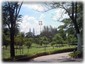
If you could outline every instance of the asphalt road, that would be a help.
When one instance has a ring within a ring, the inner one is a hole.
[[[31,62],[82,62],[82,59],[77,59],[71,58],[68,54],[72,52],[64,52],[66,53],[61,53],[49,55],[37,57],[32,59],[32,60],[29,61]]]

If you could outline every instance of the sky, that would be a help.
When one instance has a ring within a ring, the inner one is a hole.
[[[34,28],[35,30],[35,35],[41,34],[40,33],[40,28],[39,21],[42,21],[41,30],[43,30],[43,26],[50,26],[51,24],[51,26],[56,28],[61,25],[63,25],[63,23],[58,20],[60,19],[61,20],[65,18],[69,18],[68,14],[64,14],[65,12],[65,10],[60,8],[52,9],[46,12],[41,12],[47,10],[47,9],[44,5],[43,7],[41,3],[23,3],[22,7],[21,8],[20,13],[22,16],[22,22],[19,23],[20,28],[20,32],[24,32],[25,33],[29,32],[30,28],[32,33]],[[61,15],[63,14],[63,16]],[[62,19],[61,17],[62,16]]]

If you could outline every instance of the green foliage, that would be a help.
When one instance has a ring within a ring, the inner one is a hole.
[[[44,26],[44,29],[42,30],[40,35],[43,36],[47,36],[45,37],[50,38],[50,42],[52,38],[57,32],[57,28],[53,28],[50,24],[50,26]]]
[[[46,45],[49,43],[49,39],[45,36],[44,36],[40,38],[42,43]]]
[[[69,54],[69,56],[73,58],[78,58],[83,57],[83,53],[79,51],[75,51]]]
[[[77,44],[77,38],[73,35],[69,34],[71,35],[68,35],[67,41],[68,39],[68,44],[73,45],[73,44]]]
[[[58,48],[54,47],[56,48],[52,48],[51,46],[46,48],[46,52],[44,49],[44,46],[43,48],[39,48],[33,47],[29,48],[29,52],[28,54],[28,49],[25,45],[24,47],[22,56],[23,55],[27,55],[29,57],[30,56],[34,57],[33,56],[37,55],[38,56],[42,54],[45,55],[43,53],[51,54],[56,53],[60,53],[65,52],[72,51],[77,47],[73,46],[69,46],[71,47],[67,46]],[[5,49],[7,50],[3,49],[3,58],[2,56],[3,59],[10,58],[10,53],[9,49]],[[16,57],[17,56],[21,55],[19,49],[17,51]]]
[[[14,2],[3,2],[2,7],[2,14],[3,18],[2,16],[3,23],[3,27],[8,27],[8,28],[10,31],[10,55],[12,59],[13,60],[14,60],[15,54],[15,49],[14,51],[15,47],[14,46],[15,42],[14,38],[15,38],[16,33],[18,33],[18,28],[17,30],[18,24],[17,22],[20,20],[20,15],[19,14],[21,7],[22,3]]]
[[[47,43],[48,45],[49,43],[49,39],[45,36],[44,36],[40,38],[42,43],[44,44],[44,48],[46,52]]]
[[[10,43],[10,39],[7,35],[3,34],[3,43],[2,43],[7,49],[7,47]]]
[[[34,38],[34,43],[41,46],[43,45],[43,43],[41,39],[41,37],[37,38]]]
[[[53,49],[55,44],[56,44],[55,41],[52,41],[51,44],[52,47],[53,45]]]
[[[26,37],[31,38],[29,37],[33,37],[33,33],[32,32],[28,32],[27,34],[26,32]]]
[[[55,41],[52,41],[51,44],[51,46],[54,46],[56,44]]]
[[[61,34],[57,34],[53,37],[53,41],[57,42],[55,43],[58,44],[63,44],[63,40],[61,36],[59,35]]]
[[[15,37],[15,45],[19,46],[21,43],[21,39],[17,37]]]
[[[25,44],[29,50],[30,46],[31,47],[33,40],[32,38],[25,38]]]
[[[77,39],[74,35],[76,34],[73,23],[72,23],[70,18],[66,19],[64,19],[61,21],[65,24],[58,27],[59,30],[57,32],[57,28],[52,28],[52,26],[48,27],[49,26],[44,26],[44,28],[40,35],[39,34],[37,38],[33,38],[35,37],[32,35],[35,35],[31,32],[26,33],[26,37],[23,36],[23,34],[19,33],[18,28],[18,23],[16,22],[17,23],[13,23],[14,21],[15,20],[19,21],[19,20],[21,17],[21,15],[16,15],[17,10],[17,7],[15,6],[17,3],[16,1],[15,4],[13,3],[10,3],[11,5],[10,4],[11,8],[9,9],[8,7],[9,7],[6,3],[6,6],[4,2],[4,5],[2,7],[3,12],[2,10],[3,19],[2,17],[3,23],[3,28],[4,26],[3,32],[4,30],[3,41],[3,45],[7,46],[6,47],[11,43],[9,43],[10,41],[9,36],[10,34],[14,34],[15,40],[14,39],[15,43],[15,46],[21,46],[25,44],[27,47],[31,52],[30,53],[31,55],[35,53],[36,55],[39,50],[39,53],[42,53],[44,50],[42,50],[43,48],[41,50],[40,48],[36,49],[38,47],[38,45],[42,45],[40,46],[44,45],[45,46],[44,48],[46,49],[47,46],[47,50],[44,51],[48,53],[49,52],[47,51],[50,50],[51,50],[49,53],[50,53],[59,52],[69,51],[71,49],[54,49],[56,50],[49,48],[48,47],[49,42],[50,43],[52,47],[53,46],[54,48],[55,44],[58,45],[62,44],[61,45],[65,44],[68,45],[66,44],[72,45],[77,44]],[[82,3],[78,3],[78,7],[77,10],[78,8],[77,12],[78,10],[77,16],[78,14],[77,23],[79,27],[80,32],[83,32],[82,26],[84,25],[82,25],[83,19],[83,7]],[[73,52],[71,55],[72,57],[76,57],[80,55],[82,53],[78,52]],[[13,16],[15,18],[11,19],[12,17],[10,14],[10,10],[11,9],[11,11],[13,7],[15,7],[16,9],[13,14]],[[36,46],[36,48],[32,49],[29,49],[30,48],[31,48],[32,44],[33,43],[39,44]],[[14,26],[15,30],[14,31],[12,30],[11,32],[9,31],[11,27],[12,26]],[[66,34],[67,33],[70,35],[66,36]],[[67,13],[71,14],[70,11]],[[10,19],[13,20],[13,21],[10,21]],[[11,25],[12,22],[13,24],[14,25]],[[12,4],[13,4],[13,6],[12,8]],[[68,9],[71,10],[71,8]],[[8,27],[8,28],[5,27],[9,26]],[[15,33],[12,32],[16,31],[15,32]],[[27,51],[26,49],[25,51]]]
[[[18,34],[15,38],[15,45],[21,46],[24,45],[24,38],[22,34]]]

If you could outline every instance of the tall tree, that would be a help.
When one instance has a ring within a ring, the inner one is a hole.
[[[16,22],[18,19],[20,10],[22,3],[14,2],[4,2],[2,6],[2,12],[3,18],[3,22],[7,25],[10,30],[10,55],[12,59],[13,60],[15,56],[14,43],[14,38],[15,32]]]
[[[59,35],[61,34],[57,34],[53,37],[53,41],[56,42],[56,45],[59,44],[62,46],[63,46],[63,38]]]
[[[35,35],[31,32],[27,32],[26,34],[27,35],[25,36],[29,38],[34,36]]]
[[[78,45],[77,50],[80,51],[82,50],[81,42],[81,38],[79,28],[77,22],[77,2],[73,3],[75,2],[72,2],[72,14],[71,18],[73,23],[74,23],[74,25],[77,35],[78,41]],[[74,16],[74,14],[75,14],[75,15]]]
[[[61,35],[64,40],[66,40],[67,36],[70,34],[75,36],[76,38],[76,32],[75,34],[74,26],[70,19],[65,19],[61,21],[65,24],[59,26],[58,28],[59,30],[58,31]]]
[[[49,44],[49,39],[45,36],[44,36],[40,38],[42,43],[43,45],[44,43],[44,47],[46,53],[46,51],[47,44]]]
[[[82,50],[81,39],[80,31],[79,28],[77,20],[79,17],[78,18],[78,13],[79,13],[81,12],[78,12],[79,5],[80,7],[81,5],[81,9],[83,7],[82,3],[74,2],[52,2],[50,3],[44,3],[46,4],[46,8],[48,8],[48,10],[44,11],[45,12],[52,9],[59,8],[57,7],[64,9],[66,11],[65,14],[67,11],[69,18],[73,21],[71,22],[75,25],[74,26],[78,40],[78,43],[77,50],[80,51]],[[80,10],[82,11],[83,9]],[[82,23],[81,21],[80,23]],[[78,4],[78,5],[77,6],[77,4]],[[49,8],[50,8],[51,9],[49,9]],[[80,14],[80,15],[81,15],[82,14]],[[62,16],[61,15],[61,17],[62,17]],[[82,19],[82,18],[81,17],[81,19]]]
[[[47,27],[49,26],[44,26],[44,28],[41,32],[41,36],[45,36],[51,39],[49,40],[51,41],[53,36],[57,33],[57,28],[53,28],[52,26]]]

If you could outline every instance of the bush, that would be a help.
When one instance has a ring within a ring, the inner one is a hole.
[[[74,52],[69,54],[70,57],[75,58],[82,58],[83,56],[83,52],[75,51]]]
[[[68,52],[72,51],[76,49],[76,47],[74,48],[63,48],[55,50],[50,52],[51,54],[58,53]]]

